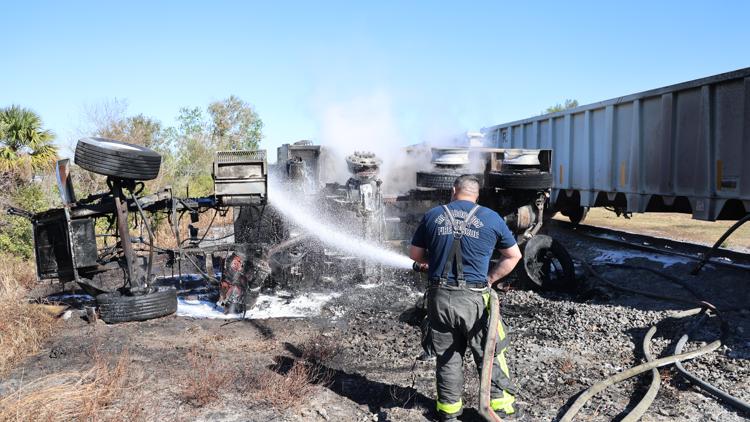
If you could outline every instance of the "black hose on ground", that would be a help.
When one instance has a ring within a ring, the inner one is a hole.
[[[595,270],[593,268],[588,262],[576,258],[593,277],[601,281],[608,286],[614,289],[622,291],[656,299],[671,301],[677,303],[689,304],[693,306],[704,307],[708,306],[712,308],[716,308],[712,305],[697,299],[692,300],[686,299],[665,295],[658,294],[631,288],[621,286],[613,282],[602,275]]]
[[[697,300],[692,304],[699,305],[699,308],[706,308],[710,309],[716,313],[726,314],[726,313],[750,310],[750,305],[731,307],[723,307],[719,308],[710,303],[703,300],[701,295],[698,290],[692,287],[688,283],[681,279],[670,274],[651,268],[642,266],[627,264],[607,263],[606,265],[614,267],[642,270],[651,272],[666,279],[667,280],[679,285],[689,292]],[[600,274],[589,271],[594,277],[603,281],[612,288],[645,296],[684,303],[690,303],[684,300],[634,289],[625,288],[615,284],[607,279],[602,279]],[[585,262],[581,261],[586,266]]]
[[[700,292],[681,279],[665,272],[651,268],[637,265],[613,263],[607,263],[608,266],[619,268],[632,269],[650,272],[680,286],[689,292],[695,299],[700,301],[702,296]]]
[[[660,361],[673,360],[663,364],[675,363],[680,373],[700,387],[716,397],[737,408],[750,413],[750,405],[720,390],[686,371],[680,362],[696,356],[687,357],[688,353],[682,353],[682,349],[688,338],[687,334],[683,335],[678,342],[674,355],[656,360],[652,360],[647,344],[657,329],[651,326],[644,339],[644,353],[647,363],[635,367],[599,382],[585,391],[571,406],[560,421],[569,422],[588,400],[599,392],[616,383],[646,371],[648,366]],[[648,297],[683,303],[689,303],[701,306],[701,310],[693,309],[679,313],[676,317],[681,317],[703,313],[710,309],[721,319],[721,338],[724,338],[726,331],[726,322],[722,319],[715,306],[701,299],[699,292],[691,287],[681,279],[651,268],[620,264],[609,264],[612,266],[649,271],[685,288],[696,300],[692,301],[619,286],[597,272],[585,261],[579,260],[590,274],[607,285],[615,289]],[[629,414],[624,417],[623,421],[633,422],[638,420],[650,406],[658,392],[659,386],[656,380],[659,372],[656,372],[648,391],[643,398]],[[695,351],[703,354],[715,350],[721,345],[721,340],[717,340]],[[664,365],[655,365],[652,369]]]
[[[721,341],[717,340],[709,344],[693,351],[669,356],[661,358],[635,366],[596,383],[580,395],[560,420],[560,422],[571,422],[573,418],[587,402],[597,394],[607,388],[619,382],[655,368],[668,365],[679,361],[691,359],[718,349],[721,345]]]
[[[686,378],[695,385],[710,394],[730,405],[746,413],[750,414],[750,404],[721,390],[709,383],[687,371],[679,360],[675,365],[680,374]],[[688,335],[684,334],[678,341],[675,348],[675,353],[680,354],[688,339]]]
[[[736,230],[746,222],[750,220],[750,213],[749,213],[739,220],[733,225],[721,236],[707,253],[703,257],[696,266],[690,273],[692,275],[697,275],[715,252],[728,237]]]

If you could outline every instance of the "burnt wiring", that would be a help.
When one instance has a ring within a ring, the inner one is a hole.
[[[215,241],[220,240],[231,237],[235,233],[231,233],[227,235],[216,238],[212,238],[206,239],[206,237],[210,231],[217,215],[221,215],[223,218],[227,214],[228,208],[222,212],[220,208],[216,208],[214,213],[208,225],[204,231],[204,233],[202,237],[196,241],[190,243],[199,244],[205,241]],[[193,239],[187,238],[181,241],[182,244],[189,242]]]

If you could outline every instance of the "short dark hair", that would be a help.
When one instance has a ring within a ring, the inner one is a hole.
[[[479,179],[474,175],[470,174],[466,174],[460,176],[456,178],[453,185],[456,191],[467,191],[479,193],[480,185]]]

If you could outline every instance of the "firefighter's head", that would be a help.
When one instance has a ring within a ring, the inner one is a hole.
[[[480,184],[477,177],[473,175],[462,175],[457,177],[452,188],[452,200],[467,200],[473,202],[477,202],[479,195]]]

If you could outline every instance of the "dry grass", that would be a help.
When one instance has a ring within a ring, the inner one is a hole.
[[[301,358],[310,364],[319,366],[327,364],[340,353],[342,349],[340,343],[332,336],[326,336],[319,334],[307,340],[301,347],[302,354]]]
[[[27,356],[36,352],[51,332],[55,321],[53,317],[41,307],[27,302],[26,297],[29,288],[34,285],[35,281],[33,270],[33,264],[3,254],[0,258],[0,374],[4,373]]]
[[[251,398],[276,409],[297,409],[313,396],[317,385],[327,385],[332,381],[330,372],[317,365],[296,359],[285,373],[282,369],[284,365],[280,362],[271,370],[265,370],[250,377],[250,382],[254,387],[250,392]]]
[[[712,222],[693,220],[690,214],[670,213],[646,213],[642,214],[634,213],[631,219],[626,219],[602,208],[591,208],[583,224],[648,235],[701,244],[712,245],[736,221],[720,221]],[[732,234],[722,247],[733,249],[743,252],[750,252],[750,222]],[[567,217],[558,214],[555,218],[568,221]]]
[[[245,377],[245,383],[251,392],[251,398],[257,401],[278,409],[297,409],[313,396],[317,387],[330,385],[333,380],[334,373],[326,364],[341,352],[341,347],[335,338],[318,335],[306,341],[300,348],[301,354],[300,359],[292,360],[288,358],[277,357],[275,365],[269,370],[264,370]]]
[[[88,421],[119,420],[138,420],[144,418],[138,413],[139,406],[118,406],[114,405],[126,387],[128,366],[128,353],[123,353],[114,365],[110,365],[97,355],[91,368],[84,372],[76,371],[49,375],[24,384],[16,390],[0,398],[0,421]]]
[[[201,353],[194,347],[189,352],[186,357],[189,367],[189,372],[182,383],[179,395],[183,401],[195,407],[202,407],[215,401],[221,400],[223,390],[235,381],[238,376],[238,371],[226,363],[212,359],[211,355],[207,353]]]
[[[209,212],[200,215],[199,221],[195,223],[190,222],[189,214],[185,214],[181,219],[179,224],[180,236],[183,240],[189,236],[188,225],[191,224],[199,229],[199,237],[203,236],[213,217],[213,213]],[[168,220],[164,219],[159,224],[155,232],[156,244],[163,248],[177,248],[177,243],[174,233]],[[231,226],[233,223],[233,210],[230,208],[224,216],[220,214],[215,217],[211,227],[216,227]]]

